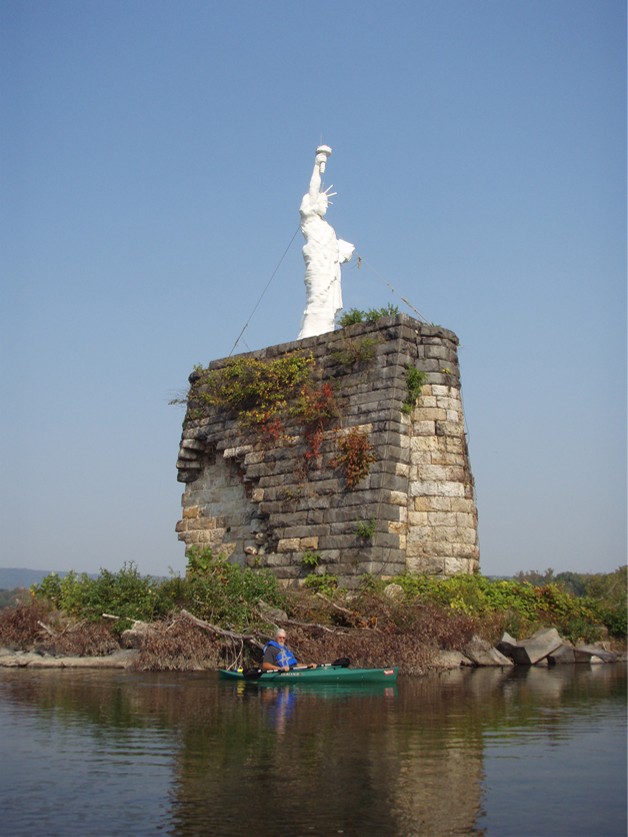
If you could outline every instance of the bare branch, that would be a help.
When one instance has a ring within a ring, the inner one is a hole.
[[[223,629],[219,627],[194,616],[184,609],[180,610],[180,616],[187,619],[197,626],[217,635],[229,638],[234,641],[247,642],[261,648],[262,646],[253,635],[247,635]]]

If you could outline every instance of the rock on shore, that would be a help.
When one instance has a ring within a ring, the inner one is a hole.
[[[139,652],[135,650],[121,650],[102,657],[57,657],[49,655],[43,655],[36,652],[15,651],[5,648],[0,648],[0,667],[27,668],[33,669],[56,668],[112,668],[123,669],[131,667],[137,658]]]
[[[542,628],[530,637],[519,641],[505,632],[496,648],[476,636],[464,647],[462,652],[448,651],[439,651],[435,667],[443,669],[449,669],[461,666],[551,666],[559,664],[595,664],[625,661],[626,657],[597,646],[584,644],[575,647],[566,640],[562,639],[555,628]]]

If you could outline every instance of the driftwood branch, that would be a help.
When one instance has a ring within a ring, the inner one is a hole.
[[[350,616],[354,616],[354,612],[337,604],[319,592],[316,592],[316,596],[320,598],[324,601],[329,605],[335,609]]]
[[[222,637],[228,638],[234,641],[247,642],[261,648],[262,646],[253,635],[248,635],[224,629],[198,618],[194,616],[184,609],[180,610],[180,616],[190,621],[196,626]]]
[[[47,625],[41,621],[38,620],[37,623],[40,627],[44,629],[50,636],[55,636],[55,634],[53,630]]]
[[[318,629],[329,633],[346,632],[350,629],[340,626],[334,627],[330,627],[317,623],[310,623],[289,619],[284,620],[281,620],[282,624],[287,624],[299,627],[313,629]]]
[[[354,612],[335,603],[319,592],[318,591],[315,595],[337,610],[349,616],[355,623],[357,614]],[[358,616],[357,619],[357,625],[361,628],[367,628],[375,632],[381,633],[380,629],[378,629],[375,623],[369,624],[365,619]]]

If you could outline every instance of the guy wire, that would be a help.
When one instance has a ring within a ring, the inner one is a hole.
[[[387,279],[383,276],[368,262],[361,255],[357,255],[357,264],[358,270],[363,263],[367,267],[397,296],[402,300],[405,305],[413,311],[421,322],[428,324],[430,321],[423,315],[404,297],[399,293]]]
[[[231,357],[241,339],[244,332],[248,326],[270,285],[278,271],[294,240],[300,228],[300,225],[298,225],[279,261],[262,292],[237,338],[230,352],[228,357]]]

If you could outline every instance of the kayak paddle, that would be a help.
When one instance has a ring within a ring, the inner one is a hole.
[[[242,671],[244,679],[249,680],[258,680],[265,671],[261,668],[247,668]],[[350,659],[345,657],[336,660],[330,663],[316,665],[315,668],[324,668],[335,667],[348,668],[350,665]],[[283,671],[270,671],[266,673],[278,674],[277,675],[284,673]],[[296,669],[302,669],[306,667],[297,666]]]

